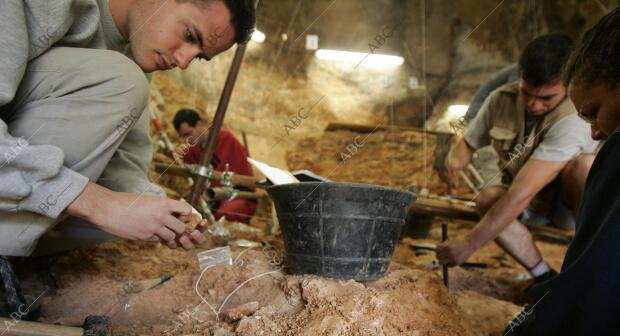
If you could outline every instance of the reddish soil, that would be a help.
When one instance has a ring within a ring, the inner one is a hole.
[[[508,300],[521,304],[524,300],[523,290],[530,282],[523,271],[494,244],[484,247],[470,261],[486,264],[486,268],[454,268],[450,270],[450,292],[442,284],[440,270],[434,262],[434,254],[417,255],[408,242],[434,242],[439,230],[434,228],[427,240],[407,240],[397,246],[390,269],[384,278],[369,282],[342,281],[312,276],[289,275],[285,265],[278,265],[284,259],[273,250],[233,248],[233,258],[238,258],[232,266],[221,265],[207,270],[201,279],[195,251],[177,251],[155,244],[119,241],[39,259],[20,265],[20,273],[29,270],[40,275],[39,279],[52,288],[41,300],[44,307],[42,322],[77,326],[89,315],[112,315],[114,335],[500,335],[507,322],[522,308]],[[139,293],[129,294],[126,289],[131,282],[159,277],[165,274],[173,274],[172,280]],[[553,266],[559,267],[564,246],[540,243],[541,249]],[[260,241],[269,241],[281,247],[281,241],[260,234],[245,234],[244,238]],[[452,235],[462,235],[472,223],[454,223]],[[216,310],[220,310],[219,319],[197,293],[195,285],[201,296]],[[213,248],[212,242],[204,245],[201,249]],[[271,272],[253,280],[247,280],[267,272]],[[219,307],[230,294],[225,306]]]

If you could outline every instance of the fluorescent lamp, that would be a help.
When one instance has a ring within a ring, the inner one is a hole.
[[[448,113],[447,117],[450,119],[457,119],[463,117],[466,113],[469,107],[468,105],[450,105],[448,108]]]
[[[371,67],[392,66],[399,66],[404,63],[404,59],[398,56],[355,52],[322,49],[318,49],[315,54],[318,59],[358,64],[363,61],[362,65]]]
[[[258,30],[255,30],[252,35],[251,40],[258,43],[262,43],[264,42],[266,38],[265,34]]]

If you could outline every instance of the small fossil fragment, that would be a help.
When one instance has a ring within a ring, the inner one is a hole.
[[[179,215],[178,218],[181,221],[186,224],[185,233],[189,234],[195,230],[201,223],[203,219],[201,214],[194,208],[192,206],[191,211],[191,213],[187,215]]]

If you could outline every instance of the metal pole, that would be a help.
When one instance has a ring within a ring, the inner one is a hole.
[[[247,140],[246,133],[245,131],[242,131],[242,137],[244,146],[246,151],[246,155],[249,157],[250,157],[250,153],[248,144]]]
[[[175,176],[197,178],[198,175],[188,168],[193,168],[193,165],[188,165],[188,167],[183,167],[175,165],[167,165],[159,163],[155,163],[154,166],[155,171],[161,174],[166,174],[171,176]],[[252,188],[261,187],[255,184],[261,180],[252,176],[248,176],[235,174],[232,178],[232,185],[239,186],[248,188]],[[215,171],[213,174],[212,179],[216,181],[221,181],[223,178],[223,173]]]
[[[242,44],[237,47],[231,66],[217,109],[214,119],[206,140],[206,145],[202,147],[206,149],[202,151],[200,163],[199,172],[206,171],[212,159],[215,149],[220,130],[222,126],[224,118],[240,68],[246,48],[247,44]],[[194,207],[198,207],[200,198],[205,186],[206,177],[200,174],[195,184],[191,195],[190,202]]]
[[[234,195],[234,199],[238,199],[257,200],[258,196],[256,193],[236,190],[225,188],[210,188],[206,190],[207,200],[218,201],[229,201]]]
[[[444,264],[443,269],[443,281],[446,288],[449,288],[449,277],[448,266]],[[446,223],[442,223],[442,241],[444,242],[448,240],[448,224]]]

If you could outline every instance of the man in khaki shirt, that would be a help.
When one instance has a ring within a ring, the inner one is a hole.
[[[446,161],[445,181],[455,184],[458,180],[458,174],[471,160],[473,151],[484,146],[492,145],[498,154],[500,161],[497,175],[486,182],[482,191],[475,199],[482,219],[471,233],[462,239],[451,240],[438,246],[437,253],[440,263],[452,266],[461,264],[480,247],[493,239],[532,274],[536,282],[540,282],[556,274],[544,261],[523,221],[545,223],[552,221],[558,226],[569,227],[579,208],[587,174],[591,165],[597,143],[590,138],[589,126],[579,118],[574,107],[566,95],[566,89],[560,79],[561,71],[570,53],[573,43],[569,36],[557,34],[550,34],[538,38],[529,43],[519,60],[519,81],[502,86],[491,94],[461,140],[452,149]]]

